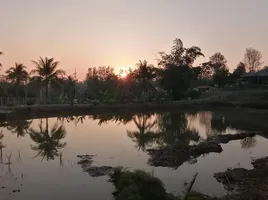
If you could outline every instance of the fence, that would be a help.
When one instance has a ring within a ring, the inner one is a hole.
[[[0,105],[1,107],[5,106],[9,106],[22,105],[33,104],[37,103],[37,99],[36,98],[22,97],[0,97]]]

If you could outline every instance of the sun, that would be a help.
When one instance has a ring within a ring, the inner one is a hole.
[[[126,78],[128,74],[126,71],[122,71],[120,74],[121,79],[122,78]]]

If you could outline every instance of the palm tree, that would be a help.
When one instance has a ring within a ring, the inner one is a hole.
[[[46,100],[47,102],[48,95],[48,91],[49,83],[53,81],[56,82],[59,77],[59,76],[63,76],[65,73],[65,71],[57,68],[59,64],[59,61],[55,61],[54,58],[49,58],[45,57],[44,60],[41,56],[40,58],[37,62],[35,61],[32,62],[36,65],[36,69],[32,70],[30,74],[34,74],[38,76],[44,84],[45,86],[45,92]]]
[[[144,62],[140,61],[137,65],[139,67],[133,72],[134,74],[135,79],[136,79],[139,85],[142,89],[145,95],[147,95],[150,89],[155,89],[153,85],[152,86],[152,82],[157,76],[157,69],[152,65],[148,65],[146,60],[142,61]]]
[[[27,67],[20,63],[15,63],[15,67],[11,67],[6,71],[7,77],[7,79],[11,81],[12,84],[15,84],[16,90],[16,96],[18,96],[18,90],[21,84],[26,83],[26,82],[28,78],[28,72],[25,70],[26,68]]]
[[[30,138],[37,144],[35,145],[30,145],[33,150],[38,152],[38,154],[34,157],[41,156],[43,161],[44,157],[47,160],[54,160],[54,158],[59,156],[59,149],[66,147],[67,143],[65,142],[61,142],[61,141],[66,135],[66,131],[62,124],[59,126],[56,122],[50,131],[50,133],[48,129],[48,118],[46,118],[46,126],[45,130],[43,130],[42,123],[42,118],[39,127],[40,130],[38,131],[31,128],[29,131]]]
[[[21,137],[25,136],[28,132],[28,128],[29,129],[32,122],[32,120],[13,120],[15,121],[10,121],[7,126],[7,129],[11,131],[12,133],[16,133],[17,135],[17,137]]]

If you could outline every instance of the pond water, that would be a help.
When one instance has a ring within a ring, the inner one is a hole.
[[[175,169],[147,165],[149,157],[145,149],[167,145],[179,142],[187,145],[197,143],[211,136],[219,134],[234,134],[238,132],[249,131],[240,123],[234,122],[224,115],[220,115],[209,111],[203,112],[183,112],[128,115],[103,115],[48,118],[29,120],[18,120],[1,123],[2,138],[0,136],[0,149],[2,153],[0,160],[0,199],[25,199],[29,200],[34,199],[44,200],[51,199],[69,199],[86,200],[90,199],[99,200],[112,199],[113,186],[108,181],[108,176],[92,177],[82,170],[81,166],[77,165],[78,160],[77,155],[86,154],[94,154],[93,166],[123,166],[132,169],[142,169],[160,178],[164,183],[169,192],[180,193],[184,188],[185,181],[190,181],[195,173],[199,173],[193,189],[207,194],[219,196],[225,193],[223,186],[214,179],[213,173],[225,171],[228,167],[238,167],[251,168],[251,158],[266,156],[268,144],[268,140],[263,136],[234,141],[222,145],[223,153],[211,153],[201,156],[197,160],[185,162]],[[21,192],[12,192],[17,189]]]

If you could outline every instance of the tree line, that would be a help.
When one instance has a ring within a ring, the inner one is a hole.
[[[93,100],[110,102],[114,101],[119,102],[127,102],[135,100],[140,101],[145,101],[169,99],[174,101],[189,97],[196,98],[196,91],[189,89],[198,85],[210,83],[219,87],[234,83],[236,79],[246,72],[254,72],[259,70],[262,65],[262,55],[260,51],[253,48],[247,48],[243,60],[238,64],[233,73],[230,73],[225,56],[221,53],[217,52],[211,56],[207,62],[195,66],[195,61],[200,57],[205,57],[200,47],[194,46],[187,48],[180,39],[176,38],[169,52],[159,52],[159,58],[157,63],[157,67],[150,64],[145,60],[138,63],[136,69],[129,69],[125,77],[121,76],[122,72],[118,74],[115,73],[114,68],[105,66],[88,68],[85,80],[79,82],[74,74],[67,76],[65,71],[59,68],[59,62],[52,58],[44,58],[40,57],[38,61],[33,61],[35,68],[29,72],[24,64],[18,63],[8,69],[2,79],[0,87],[1,91],[1,96],[38,96],[42,98],[43,90],[45,94],[44,102],[48,104],[51,97],[57,97],[58,100],[74,103],[75,99],[81,101],[86,101]],[[1,51],[0,55],[4,55]]]

